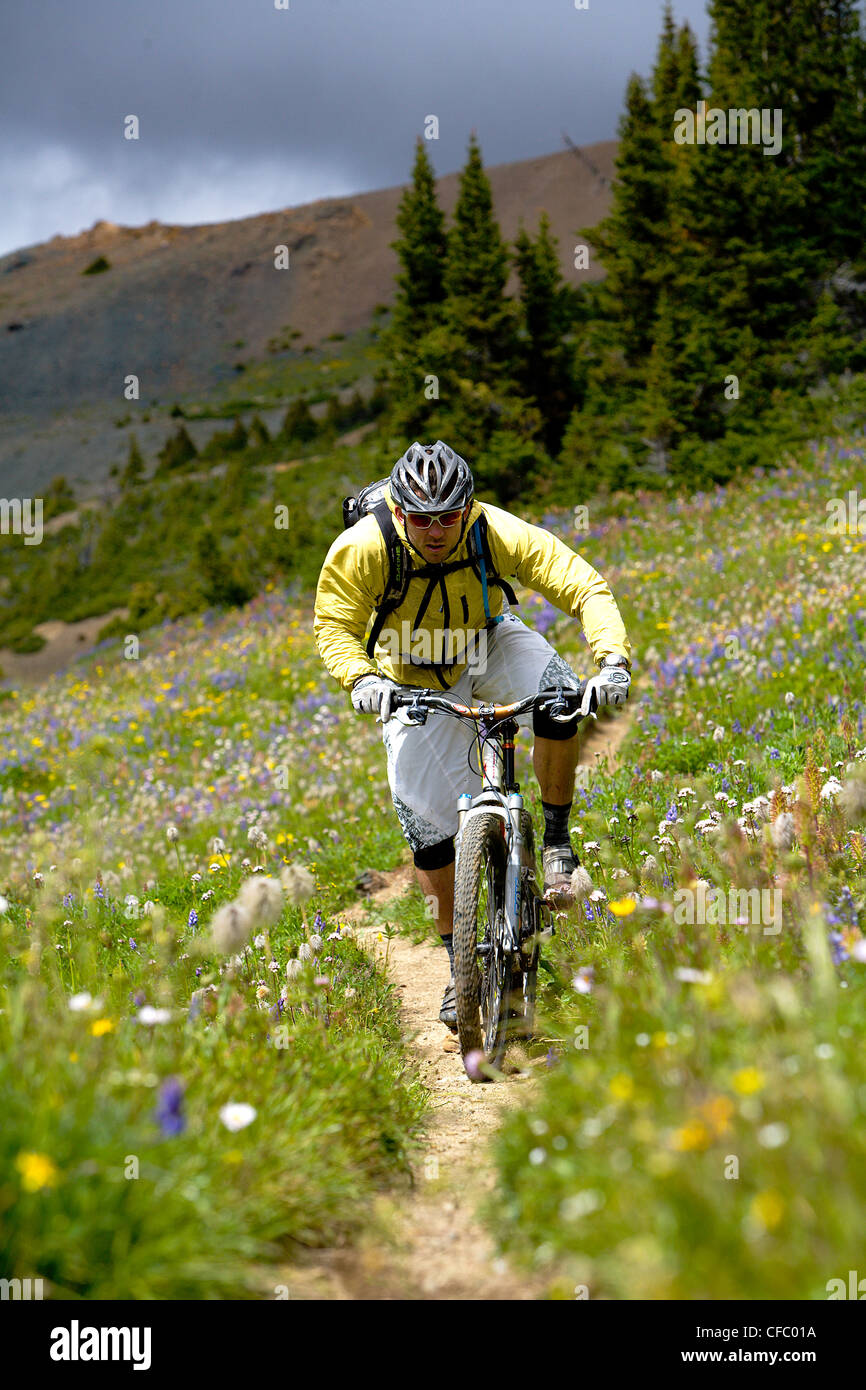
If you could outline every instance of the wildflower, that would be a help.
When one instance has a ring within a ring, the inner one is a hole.
[[[270,990],[268,986],[264,984],[260,984],[256,990],[256,999],[264,999],[270,992]]]
[[[311,944],[306,942],[302,942],[298,949],[298,959],[304,961],[313,959],[313,952]]]
[[[757,1194],[750,1205],[750,1214],[757,1223],[767,1229],[772,1229],[781,1222],[785,1209],[785,1203],[780,1194],[774,1189],[767,1189]]]
[[[583,866],[578,865],[573,871],[571,877],[571,889],[575,902],[580,902],[587,898],[593,891],[593,884],[589,875]]]
[[[600,851],[600,843],[595,841],[586,841],[584,844],[584,851]]]
[[[866,818],[866,780],[859,777],[846,780],[839,795],[839,803],[846,819],[849,824],[855,824]]]
[[[589,994],[592,990],[594,979],[594,966],[579,967],[577,974],[571,980],[572,987],[580,994]]]
[[[315,933],[310,936],[310,947],[315,955],[319,955],[323,948],[323,939],[320,934]]]
[[[220,1119],[224,1126],[232,1132],[236,1132],[247,1127],[256,1118],[257,1112],[253,1106],[246,1103],[229,1103],[221,1107],[219,1114]]]
[[[277,921],[283,909],[283,889],[279,881],[269,876],[248,879],[244,884],[238,896],[238,901],[249,913],[252,920],[256,925],[267,926]]]
[[[171,823],[166,829],[166,838],[169,844],[174,844],[178,839],[178,830],[176,826]]]
[[[828,800],[837,796],[843,791],[843,786],[837,777],[831,776],[821,789],[820,794],[821,800]]]
[[[288,961],[286,967],[286,973],[287,979],[291,980],[297,977],[303,973],[303,966],[301,960],[292,958]]]
[[[268,970],[272,973],[277,973],[279,970],[279,965],[276,959],[271,959],[268,964]]]
[[[345,989],[344,994],[346,999],[350,999],[356,997],[358,991],[353,987],[350,986]]]
[[[140,906],[138,897],[132,894],[127,894],[124,900],[124,915],[129,919],[135,919],[140,916],[139,907]]]
[[[22,1186],[25,1191],[33,1193],[47,1187],[55,1186],[59,1179],[59,1171],[51,1158],[41,1153],[23,1151],[16,1157],[16,1168],[22,1176]]]
[[[635,911],[636,906],[636,902],[634,898],[625,898],[607,903],[608,909],[616,917],[626,916]]]
[[[225,854],[225,845],[222,839],[218,837],[214,837],[211,842],[210,851],[213,856]]]
[[[128,944],[131,950],[135,951],[138,949],[137,944],[134,938],[128,938]]]
[[[295,903],[310,899],[315,889],[315,884],[312,874],[305,867],[294,865],[288,865],[283,868],[280,876],[280,880],[289,902]]]
[[[95,897],[102,901],[105,901],[105,894],[102,882],[98,878],[94,885],[93,893]]]
[[[776,818],[772,825],[771,832],[772,841],[777,849],[788,851],[792,848],[796,834],[794,818],[790,812],[782,812]]]
[[[330,988],[330,977],[323,975],[318,975],[314,977],[313,985],[323,988]]]
[[[679,1151],[700,1151],[706,1149],[712,1140],[712,1136],[706,1125],[700,1119],[691,1119],[674,1133],[671,1142],[673,1148]]]
[[[156,904],[151,900],[149,899],[145,901],[143,908],[143,915],[151,915],[156,909]]]
[[[473,1080],[481,1080],[486,1073],[484,1069],[486,1061],[485,1055],[482,1050],[475,1049],[468,1052],[464,1059],[464,1065],[467,1075]]]
[[[196,883],[201,882],[202,876],[200,873],[196,872],[191,875],[191,882]]]
[[[92,997],[89,992],[81,992],[71,996],[68,1002],[69,1009],[74,1012],[85,1011],[89,1009],[92,1003]]]
[[[91,1025],[90,1031],[93,1037],[100,1037],[113,1031],[115,1026],[112,1019],[106,1017],[94,1021]]]
[[[137,1016],[138,1022],[148,1026],[153,1026],[169,1022],[173,1015],[169,1009],[162,1008],[158,1008],[148,1005],[141,1007]]]
[[[717,743],[723,741],[725,737],[725,730],[723,726],[718,725],[714,728],[712,736],[713,740]]]
[[[249,828],[247,837],[249,843],[259,850],[266,850],[268,846],[268,838],[264,831],[258,826],[254,825]]]
[[[787,1126],[783,1123],[771,1123],[758,1130],[757,1136],[759,1144],[763,1147],[772,1149],[782,1146],[788,1139],[790,1132]]]
[[[236,901],[221,907],[214,916],[211,923],[211,937],[215,949],[222,954],[229,954],[234,952],[245,943],[250,933],[252,925],[247,908]]]
[[[712,982],[712,976],[711,972],[705,971],[701,971],[688,967],[680,967],[675,970],[675,978],[685,983],[689,983],[707,985]]]
[[[608,1087],[609,1092],[615,1100],[626,1101],[632,1097],[634,1092],[634,1083],[631,1077],[624,1073],[619,1073],[612,1078]]]
[[[186,1123],[183,1113],[183,1086],[177,1077],[169,1077],[164,1082],[160,1090],[159,1099],[154,1116],[166,1137],[176,1137],[184,1131]]]
[[[753,1067],[747,1067],[739,1070],[733,1077],[733,1086],[738,1093],[745,1096],[750,1095],[762,1089],[765,1083],[765,1078],[762,1072]]]
[[[9,905],[8,899],[0,895],[0,914],[4,914],[7,912]]]
[[[650,773],[650,778],[653,783],[661,782],[664,778],[664,774],[660,771],[654,768]]]
[[[658,863],[653,855],[649,854],[645,858],[641,868],[641,877],[649,877],[657,873],[658,869]]]
[[[795,702],[796,697],[793,692],[789,691],[785,693],[784,700],[785,704],[790,708]]]
[[[589,901],[597,903],[606,900],[606,895],[604,890],[596,888],[588,894]]]
[[[198,916],[196,911],[193,907],[189,913],[187,926],[190,928],[194,928],[198,923]]]
[[[866,940],[860,939],[853,944],[851,952],[851,958],[859,963],[866,963]]]

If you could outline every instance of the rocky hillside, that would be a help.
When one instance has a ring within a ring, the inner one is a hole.
[[[286,329],[296,329],[295,352],[337,333],[351,335],[369,324],[374,306],[391,302],[396,261],[391,245],[400,186],[344,199],[331,199],[226,223],[196,226],[119,227],[101,220],[78,237],[58,237],[0,259],[0,486],[6,492],[41,485],[55,472],[64,472],[81,486],[104,478],[111,463],[123,460],[129,441],[113,424],[125,411],[123,377],[130,372],[140,376],[142,401],[166,407],[187,396],[205,397],[235,380],[236,362],[265,360]],[[616,144],[607,141],[578,154],[569,150],[488,170],[503,234],[512,239],[522,219],[531,230],[546,209],[559,242],[563,269],[573,279],[598,274],[573,270],[576,229],[596,222],[606,212]],[[449,215],[456,201],[459,175],[453,172],[439,180],[440,202]],[[290,270],[277,273],[273,263],[276,244],[290,247]],[[103,273],[83,274],[101,256],[110,264]]]

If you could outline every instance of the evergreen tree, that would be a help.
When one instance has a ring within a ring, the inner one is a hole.
[[[573,350],[567,339],[575,320],[574,292],[562,281],[557,252],[557,239],[551,236],[549,217],[544,213],[541,218],[537,238],[533,241],[522,227],[515,242],[515,262],[519,278],[523,325],[522,353],[517,372],[517,381],[522,393],[535,402],[541,413],[543,443],[553,456],[559,451],[564,430],[574,403],[575,387],[571,365]]]
[[[397,253],[401,266],[397,279],[398,292],[391,325],[397,320],[400,332],[416,335],[435,322],[435,309],[445,298],[444,273],[447,251],[447,239],[443,214],[437,203],[434,171],[428,157],[423,140],[419,137],[416,142],[416,153],[411,182],[404,190],[395,220],[402,237],[390,244]]]
[[[130,438],[127,462],[120,479],[122,489],[134,487],[142,480],[145,472],[145,463],[135,433]]]
[[[597,228],[582,231],[601,256],[606,272],[601,301],[610,328],[630,367],[642,362],[649,353],[660,279],[669,248],[668,201],[670,166],[659,133],[652,104],[642,78],[632,73],[626,92],[626,109],[619,126],[619,143],[611,210]]]
[[[515,303],[504,295],[509,272],[509,255],[494,215],[491,187],[483,168],[480,148],[473,132],[466,162],[461,174],[453,225],[449,231],[445,281],[447,296],[444,307],[445,327],[454,334],[457,372],[475,382],[484,382],[500,392],[506,391],[514,375],[517,358],[517,315]]]
[[[181,425],[176,432],[167,439],[158,455],[158,465],[155,473],[159,476],[171,471],[183,468],[188,462],[197,457],[197,450],[185,427]]]
[[[310,410],[309,403],[305,395],[301,394],[292,401],[285,414],[281,432],[284,439],[292,443],[305,443],[311,441],[316,435],[318,431],[318,425]]]

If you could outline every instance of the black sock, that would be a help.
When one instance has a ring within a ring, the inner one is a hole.
[[[450,935],[442,935],[441,939],[448,953],[450,965],[453,971],[454,960],[453,941],[453,935],[449,934]]]
[[[541,801],[545,824],[543,843],[544,847],[558,846],[570,843],[568,824],[571,808],[571,802],[564,805],[555,805]]]

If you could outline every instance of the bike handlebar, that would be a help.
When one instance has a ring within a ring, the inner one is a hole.
[[[440,711],[466,718],[495,720],[518,717],[534,708],[548,706],[548,713],[556,717],[572,708],[572,713],[562,722],[570,722],[573,717],[576,723],[581,720],[580,705],[587,682],[580,682],[577,690],[559,686],[540,691],[519,701],[508,704],[482,703],[473,707],[448,698],[440,692],[417,687],[399,686],[391,694],[391,710],[416,707],[419,712]]]

